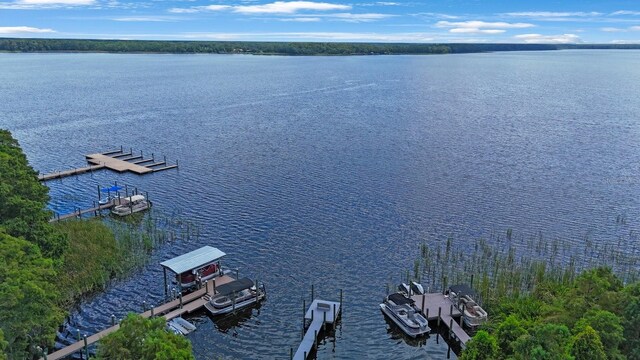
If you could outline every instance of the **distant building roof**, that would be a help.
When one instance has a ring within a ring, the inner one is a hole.
[[[160,265],[172,271],[177,274],[183,273],[190,270],[197,269],[213,262],[221,258],[227,254],[218,249],[210,246],[206,246],[171,259],[164,261]]]

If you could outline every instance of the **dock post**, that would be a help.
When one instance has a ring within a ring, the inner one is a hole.
[[[125,191],[126,197],[129,197],[128,190],[128,186],[129,185],[125,184]]]
[[[428,322],[429,318],[429,308],[427,308],[426,311],[425,317],[427,320]]]
[[[164,284],[165,298],[166,299],[168,295],[168,289],[166,273],[166,269],[167,268],[163,267],[164,280]]]
[[[453,314],[453,304],[451,304],[450,307],[450,314],[448,315],[452,316]]]
[[[147,310],[147,302],[145,301],[143,301],[143,312],[146,312]]]
[[[239,268],[236,268],[236,278],[238,281],[239,277]]]
[[[150,154],[152,155],[152,159],[154,163],[155,161],[154,153]]]
[[[445,294],[447,285],[447,276],[444,276],[443,283],[443,292],[442,290],[443,295]]]
[[[164,155],[163,158],[163,160],[166,166],[166,155]]]
[[[304,357],[302,357],[306,360],[307,356],[307,352],[305,350],[304,353]]]
[[[314,331],[314,344],[313,342],[314,346],[311,348],[315,347],[317,350],[317,340],[318,342],[317,336],[317,332],[319,331],[315,330]]]
[[[333,303],[333,329],[335,329],[337,320],[336,319],[336,305],[337,304]]]
[[[343,296],[343,291],[344,290],[340,289],[340,301],[341,309],[342,311]]]
[[[86,333],[83,337],[84,341],[84,347],[86,358],[87,359],[89,359],[89,354],[87,341],[87,337]]]
[[[453,332],[453,318],[450,319],[449,330],[449,334],[450,338],[452,338],[454,333]]]
[[[176,167],[178,167],[179,166],[178,161],[176,158]]]
[[[132,148],[130,146],[130,154],[132,154]]]
[[[111,317],[111,326],[115,326],[115,315],[112,314]]]
[[[101,199],[101,190],[100,185],[97,185],[98,195],[99,202]]]
[[[213,283],[213,293],[215,296],[216,290],[216,283],[214,278]]]
[[[93,204],[93,208],[95,209],[94,212],[94,216],[97,217],[98,215],[98,211],[99,207],[96,207],[96,203],[94,199]]]
[[[121,145],[120,148],[120,152],[123,152],[123,145]]]
[[[438,327],[440,326],[441,316],[441,307],[439,307],[438,310],[438,314],[437,323]]]
[[[293,360],[293,349],[291,346],[290,351],[290,360]]]
[[[326,311],[323,311],[323,322],[322,326],[323,332],[326,328]]]
[[[305,324],[306,306],[306,301],[307,300],[303,299],[303,309],[302,326],[302,334],[301,338],[304,338],[305,330]]]
[[[179,295],[180,305],[180,309],[184,308],[183,307],[183,303],[182,292],[181,290],[179,294],[178,297]]]
[[[451,347],[452,346],[448,345],[447,358],[448,359],[450,359],[451,351]]]
[[[154,315],[154,307],[152,306],[150,310],[150,317],[153,317]]]
[[[205,290],[206,292],[204,293],[208,294],[209,293],[209,289],[208,284],[210,282],[206,281],[205,284]]]
[[[473,272],[471,275],[470,283],[470,287],[473,288],[474,276]]]
[[[76,329],[76,336],[78,343],[81,340],[80,331],[79,329]]]
[[[258,281],[256,278],[255,282],[256,292],[256,304],[258,303],[259,293]]]
[[[314,284],[311,284],[311,301],[315,300],[314,299]]]

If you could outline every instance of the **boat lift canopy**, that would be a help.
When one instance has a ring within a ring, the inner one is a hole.
[[[190,270],[198,269],[208,264],[212,263],[226,255],[225,253],[218,249],[210,246],[204,246],[204,247],[165,261],[160,264],[163,268],[168,269],[177,274],[180,274]]]
[[[204,247],[165,261],[160,264],[163,268],[165,289],[165,294],[166,296],[168,291],[166,273],[167,269],[175,273],[180,277],[182,273],[201,268],[218,260],[227,254],[212,246],[204,246]]]
[[[239,292],[243,290],[248,289],[254,286],[254,282],[250,279],[245,277],[241,279],[237,280],[221,285],[216,288],[217,295],[221,295],[225,296],[234,293]]]

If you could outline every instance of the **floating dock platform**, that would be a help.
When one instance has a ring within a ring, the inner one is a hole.
[[[437,320],[439,326],[441,321],[449,330],[450,336],[458,340],[463,348],[470,339],[470,336],[462,328],[454,318],[461,318],[461,313],[453,304],[448,297],[440,293],[430,293],[432,294],[414,295],[411,297],[415,302],[415,306],[429,321]]]
[[[305,313],[305,320],[310,320],[311,322],[296,352],[291,358],[295,360],[306,360],[317,343],[318,336],[326,324],[334,324],[340,316],[342,303],[315,299]]]
[[[145,159],[142,152],[138,155],[134,155],[132,148],[126,153],[122,147],[118,150],[114,150],[101,153],[97,153],[86,155],[85,158],[90,165],[82,168],[76,168],[64,171],[58,171],[47,174],[43,174],[38,176],[39,181],[45,181],[62,178],[94,171],[94,170],[107,169],[118,172],[130,172],[140,175],[176,168],[178,167],[178,162],[169,166],[165,157],[157,162],[152,152],[151,158]]]

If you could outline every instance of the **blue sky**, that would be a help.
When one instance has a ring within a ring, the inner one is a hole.
[[[0,0],[0,37],[29,37],[119,39],[284,41],[424,42],[595,43],[640,43],[640,1],[619,0],[605,1],[590,0],[488,1],[475,0],[381,1],[357,0],[303,1],[245,0],[145,0],[141,1],[113,0]]]

